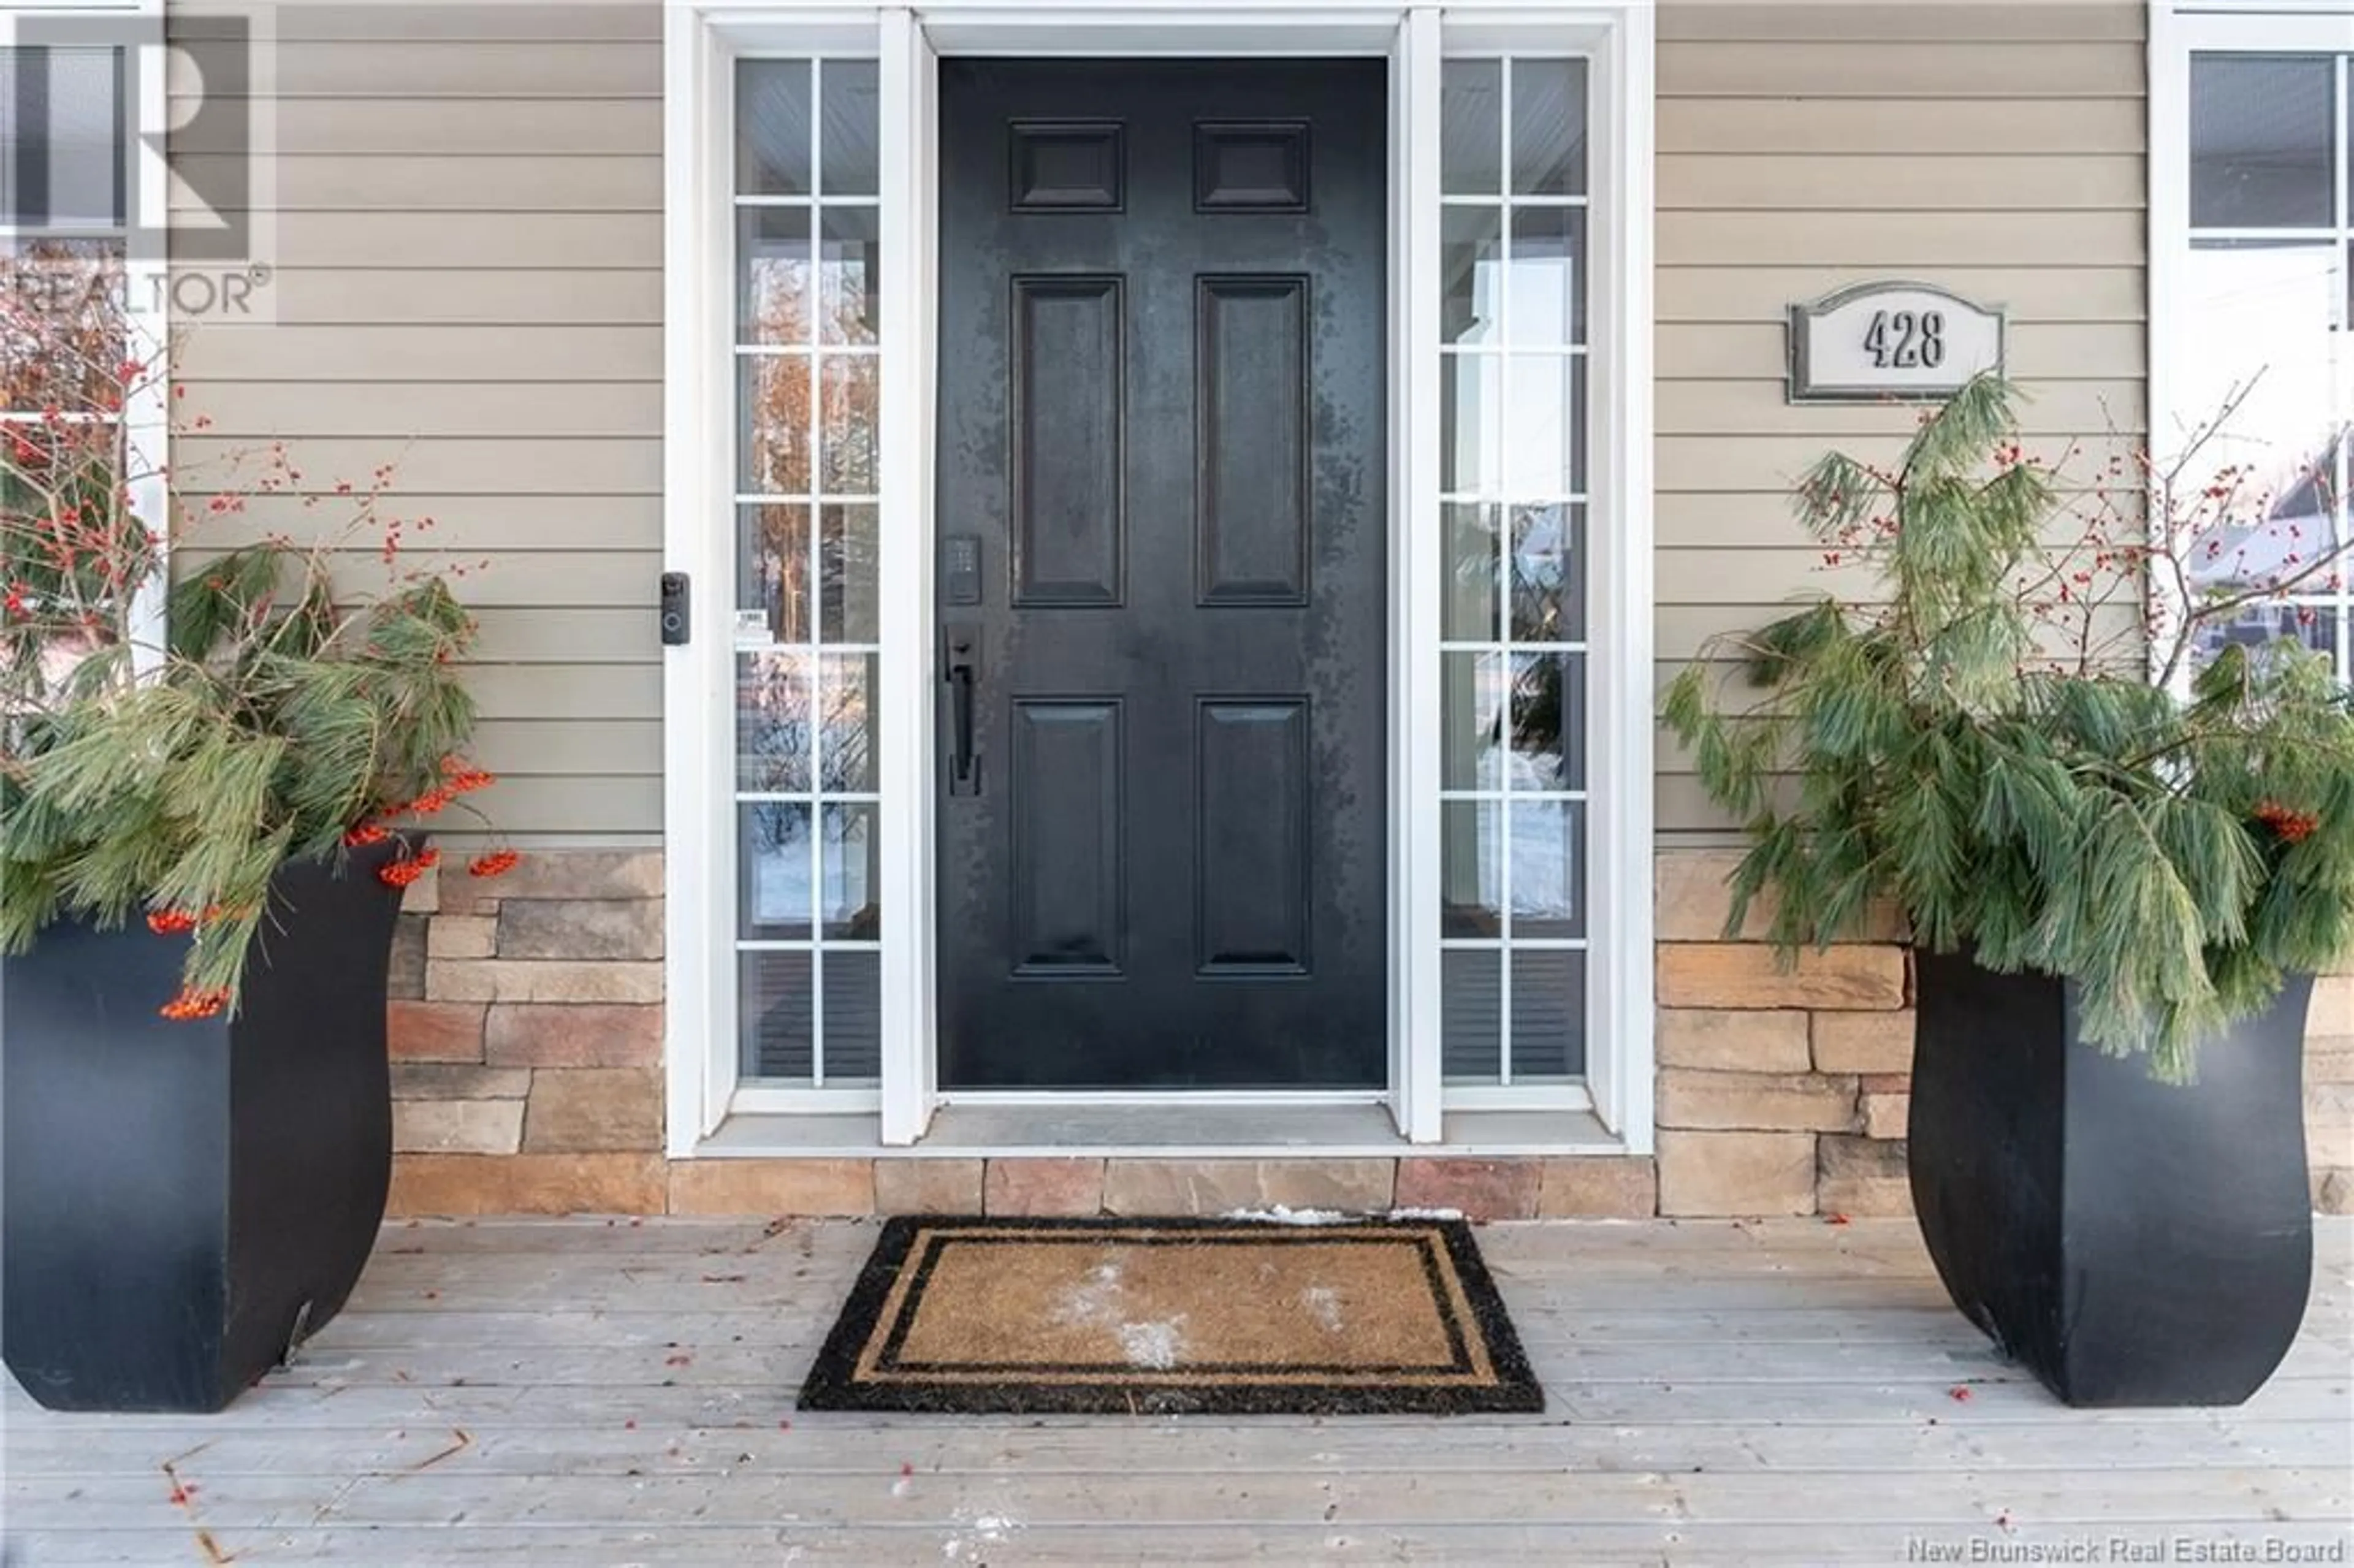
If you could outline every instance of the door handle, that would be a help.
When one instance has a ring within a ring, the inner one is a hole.
[[[975,689],[979,680],[980,634],[973,627],[953,627],[945,631],[945,671],[950,703],[951,755],[949,760],[949,793],[952,796],[977,796],[981,790],[975,746]]]

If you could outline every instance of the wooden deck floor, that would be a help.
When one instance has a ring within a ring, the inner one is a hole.
[[[2088,1543],[2075,1562],[2267,1561],[2268,1540],[2346,1560],[2354,1461],[2354,1224],[2329,1220],[2305,1337],[2276,1380],[2245,1408],[2219,1412],[2072,1414],[2000,1362],[1945,1301],[1908,1222],[1501,1225],[1479,1234],[1551,1399],[1544,1416],[1439,1419],[1010,1419],[798,1416],[790,1395],[875,1232],[870,1225],[586,1222],[391,1227],[352,1307],[287,1368],[217,1419],[54,1417],[7,1388],[5,1528],[11,1568],[68,1563],[712,1564],[1467,1563],[2031,1562],[2029,1548]]]

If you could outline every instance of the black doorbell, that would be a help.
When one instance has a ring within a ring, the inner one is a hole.
[[[660,623],[663,642],[666,645],[684,645],[688,641],[690,628],[690,601],[688,575],[682,572],[664,572],[661,579]]]

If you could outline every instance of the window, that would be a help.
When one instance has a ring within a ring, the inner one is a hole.
[[[737,408],[735,660],[737,693],[736,831],[739,1070],[747,1085],[784,1089],[875,1088],[880,1078],[880,833],[875,721],[881,648],[878,612],[879,237],[877,67],[873,58],[745,58],[735,65],[735,343]]]
[[[1441,1069],[1449,1089],[1569,1083],[1585,1073],[1587,565],[1587,61],[1516,54],[1447,59],[1442,70],[1439,399],[1442,548],[1440,832]]]
[[[2354,410],[2354,170],[2349,170],[2354,10],[2339,17],[2193,17],[2180,21],[2174,70],[2156,73],[2179,97],[2170,115],[2160,97],[2158,155],[2178,182],[2176,233],[2154,232],[2154,266],[2161,275],[2153,445],[2171,515],[2193,520],[2187,553],[2192,589],[2204,593],[2285,585],[2203,633],[2194,656],[2210,657],[2223,645],[2292,638],[2331,655],[2340,680],[2348,678],[2354,581],[2340,561],[2301,573],[2349,536],[2349,434]]]

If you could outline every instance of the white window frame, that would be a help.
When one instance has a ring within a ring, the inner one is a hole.
[[[2178,339],[2194,327],[2178,318],[2182,276],[2190,240],[2190,65],[2194,53],[2354,54],[2354,5],[2346,0],[2270,0],[2263,10],[2233,8],[2226,5],[2150,0],[2147,31],[2148,225],[2147,359],[2148,447],[2161,469],[2181,436],[2178,405]],[[2337,201],[2349,200],[2343,153],[2333,174]],[[2336,134],[2345,147],[2347,105],[2342,100],[2347,71],[2342,71]],[[2187,694],[2192,673],[2187,667],[2176,672],[2176,686]],[[2150,649],[2150,678],[2160,676],[2158,646]],[[2163,608],[2177,617],[2188,608],[2176,602]],[[2317,240],[2334,231],[2315,230]]]
[[[1452,1099],[1440,1086],[1437,592],[1440,551],[1437,524],[1438,144],[1440,61],[1444,52],[1572,50],[1591,55],[1596,241],[1590,266],[1591,625],[1588,1044],[1586,1088],[1575,1094],[1634,1155],[1652,1150],[1651,281],[1653,18],[1647,0],[1571,6],[1507,0],[1465,8],[1335,0],[1153,0],[1120,5],[1085,0],[938,0],[925,5],[843,6],[817,0],[665,0],[665,341],[667,392],[665,568],[691,573],[699,602],[694,640],[665,652],[668,1153],[695,1157],[730,1114],[833,1111],[873,1119],[880,1147],[915,1144],[937,1107],[933,865],[932,502],[937,290],[937,64],[940,54],[1270,57],[1358,54],[1391,60],[1390,462],[1390,1086],[1384,1098],[1406,1143],[1442,1144]],[[735,556],[728,529],[734,392],[725,376],[732,320],[729,67],[742,54],[869,53],[880,56],[882,209],[881,700],[882,1085],[872,1099],[738,1086],[736,1070],[731,670],[726,625]],[[1188,1097],[1192,1103],[1303,1101],[1289,1096]],[[1567,1107],[1559,1093],[1515,1108]]]
[[[128,353],[154,370],[128,389],[121,413],[133,514],[145,522],[156,544],[161,569],[152,575],[133,599],[131,625],[133,665],[142,673],[160,667],[165,645],[172,506],[168,482],[172,392],[168,355],[172,331],[168,265],[163,255],[136,255],[126,236],[123,280]],[[91,0],[0,8],[0,48],[15,47],[27,21],[134,18],[142,23],[141,60],[132,78],[137,94],[124,128],[127,189],[137,208],[124,215],[133,228],[154,236],[164,232],[169,212],[169,175],[163,150],[169,123],[164,44],[164,0]],[[0,222],[0,242],[40,235]]]

